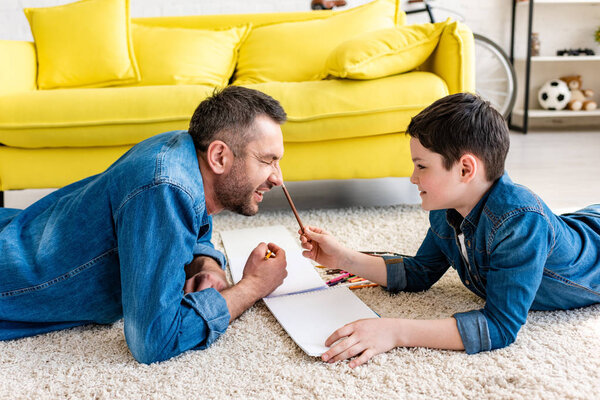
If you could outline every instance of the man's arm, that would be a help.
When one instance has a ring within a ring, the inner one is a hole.
[[[230,321],[235,319],[258,300],[265,297],[282,284],[287,275],[285,251],[278,246],[272,243],[266,244],[261,242],[253,251],[250,255],[244,268],[242,279],[233,287],[223,290],[221,294],[225,298],[230,315]],[[265,260],[265,255],[269,249],[275,255]]]
[[[193,348],[205,348],[217,339],[227,328],[230,318],[226,302],[217,290],[211,288],[183,295],[186,274],[184,268],[192,256],[192,250],[196,245],[198,234],[198,220],[194,211],[195,202],[188,193],[174,185],[163,183],[145,189],[131,197],[115,211],[115,222],[119,252],[125,337],[132,353],[137,360],[146,363],[165,360]]]

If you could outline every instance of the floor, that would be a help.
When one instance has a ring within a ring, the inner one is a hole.
[[[511,147],[507,159],[506,168],[513,181],[523,184],[539,194],[544,201],[556,212],[572,211],[594,203],[600,203],[600,130],[568,132],[534,131],[524,135],[520,133],[511,133]],[[371,180],[324,181],[290,182],[286,185],[298,209],[325,208],[334,208],[354,206],[377,206],[397,204],[419,204],[419,197],[415,187],[405,178],[384,178]],[[52,190],[27,190],[8,192],[5,196],[6,207],[24,208]],[[286,208],[287,203],[281,190],[275,190],[265,196],[261,210],[274,210]]]

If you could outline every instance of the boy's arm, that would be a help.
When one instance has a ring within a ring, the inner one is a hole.
[[[427,234],[420,247],[417,253],[414,257],[395,256],[382,256],[385,261],[387,279],[387,290],[392,292],[405,291],[415,292],[427,290],[442,277],[449,267],[449,263],[446,257],[436,243],[436,235],[430,227]]]
[[[346,325],[334,332],[326,341],[326,346],[334,345],[322,355],[322,359],[330,363],[356,356],[359,356],[348,364],[352,368],[361,365],[375,355],[388,351],[396,347],[422,347],[455,350],[463,350],[464,347],[454,318],[450,318],[438,320],[419,320],[382,318],[360,320]]]
[[[489,266],[484,266],[488,270],[486,281],[486,302],[483,309],[455,314],[466,351],[470,354],[504,347],[514,342],[521,327],[526,321],[528,312],[532,305],[541,282],[547,257],[550,250],[549,245],[555,240],[551,225],[541,213],[533,211],[517,214],[502,223],[495,232],[489,251]]]

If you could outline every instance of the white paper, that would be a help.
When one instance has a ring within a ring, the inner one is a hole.
[[[251,252],[261,242],[276,244],[286,252],[287,268],[288,274],[283,283],[268,297],[327,287],[315,269],[311,261],[302,255],[299,238],[294,238],[284,226],[277,226],[259,227],[221,232],[221,236],[228,258],[233,281],[237,283],[241,280],[245,264]]]
[[[284,226],[271,226],[220,232],[229,261],[229,265],[234,283],[241,281],[246,260],[254,248],[261,242],[273,242],[285,250],[286,255],[288,275],[281,286],[263,300],[274,316],[290,336],[308,355],[319,356],[328,349],[324,344],[327,338],[336,330],[346,324],[363,318],[378,318],[377,314],[368,307],[346,287],[328,287],[323,281],[310,261],[303,256],[299,241]]]
[[[329,349],[325,345],[326,339],[336,330],[348,323],[365,318],[378,318],[378,315],[367,306],[347,287],[332,287],[332,288],[296,295],[283,296],[272,298],[265,298],[264,301],[272,313],[293,340],[310,356],[319,356]]]

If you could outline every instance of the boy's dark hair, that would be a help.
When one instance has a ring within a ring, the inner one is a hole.
[[[260,115],[266,115],[279,124],[283,124],[286,120],[287,116],[279,102],[268,95],[259,91],[239,86],[230,86],[221,90],[216,89],[211,96],[202,101],[196,109],[191,119],[188,131],[193,139],[196,149],[202,152],[206,152],[210,143],[216,140],[221,140],[229,146],[235,155],[239,156],[244,155],[246,146],[254,137],[254,132],[250,129],[256,117]]]
[[[465,93],[457,93],[438,100],[413,117],[407,129],[407,134],[416,139],[426,148],[441,155],[444,160],[444,167],[449,170],[465,153],[472,153],[484,162],[487,180],[492,182],[502,176],[510,142],[508,127],[501,114],[491,106],[489,102],[476,95]]]

